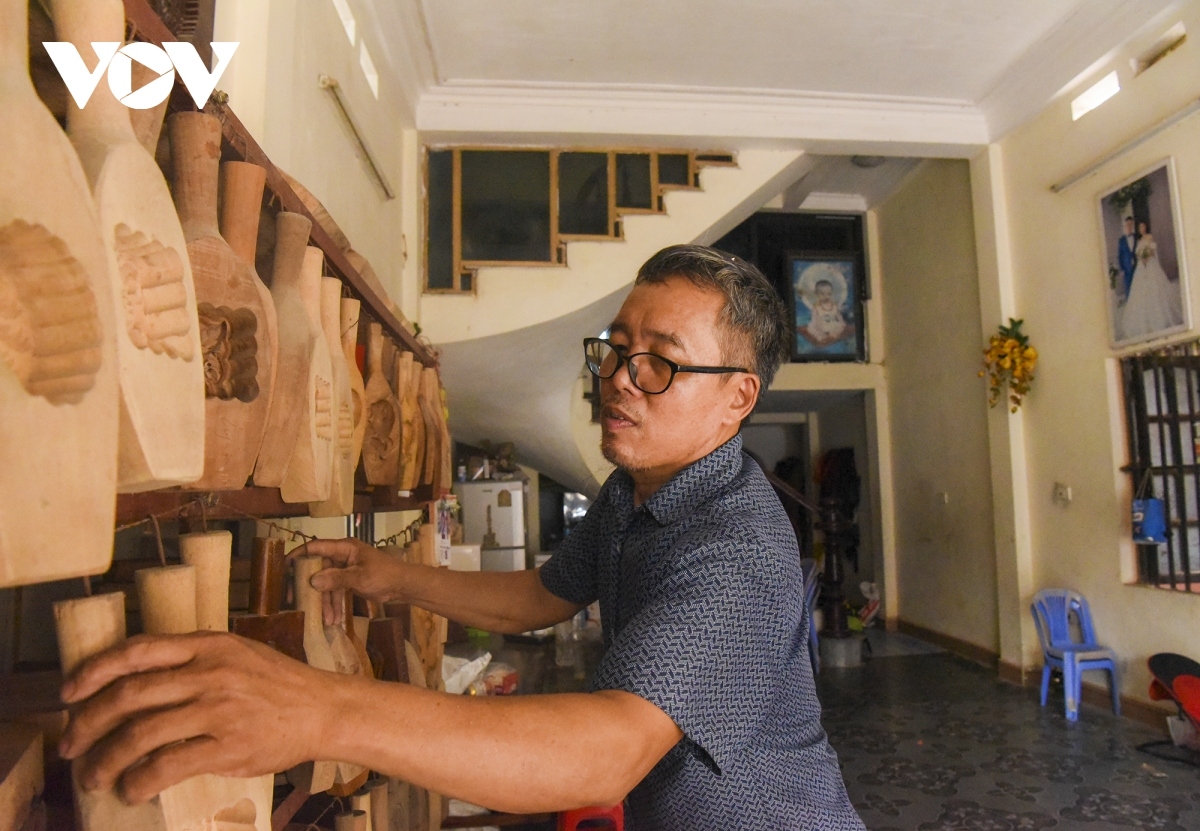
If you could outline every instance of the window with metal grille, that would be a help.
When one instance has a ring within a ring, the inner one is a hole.
[[[1121,359],[1130,463],[1128,469],[1136,497],[1163,499],[1167,525],[1166,544],[1137,546],[1140,582],[1181,591],[1200,592],[1200,342],[1192,342]]]

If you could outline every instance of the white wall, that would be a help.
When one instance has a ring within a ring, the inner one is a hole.
[[[1102,253],[1096,199],[1108,187],[1168,156],[1175,157],[1185,231],[1183,245],[1190,258],[1193,319],[1200,311],[1197,273],[1200,269],[1200,114],[1194,116],[1101,167],[1095,175],[1056,195],[1049,186],[1082,169],[1192,101],[1200,90],[1200,45],[1192,38],[1142,75],[1133,78],[1129,59],[1160,33],[1153,30],[1080,81],[1085,85],[1115,68],[1123,86],[1119,95],[1073,123],[1067,95],[973,162],[978,200],[996,210],[979,233],[994,245],[991,267],[982,271],[985,306],[1007,304],[1022,318],[1042,358],[1033,392],[1018,416],[993,415],[994,465],[1014,474],[1015,512],[1028,514],[1028,553],[1023,555],[1019,538],[998,563],[1012,576],[1001,589],[1001,605],[1027,618],[1030,595],[1040,588],[1058,586],[1076,589],[1088,596],[1101,641],[1115,648],[1122,660],[1124,693],[1144,699],[1148,681],[1145,658],[1161,650],[1197,655],[1195,633],[1200,630],[1200,597],[1134,585],[1136,570],[1129,526],[1130,483],[1118,469],[1127,460],[1121,413],[1122,401],[1107,336],[1105,263]],[[1001,658],[1030,668],[1040,661],[1032,630],[1012,631]],[[1200,32],[1200,2],[1187,3],[1178,17],[1163,21],[1162,30],[1181,17],[1191,33]],[[1064,509],[1050,500],[1055,481],[1072,486],[1074,501]]]
[[[392,82],[383,63],[384,50],[357,0],[349,0],[358,17],[355,42],[352,46],[330,0],[218,0],[215,39],[241,42],[220,85],[230,96],[230,105],[275,164],[296,178],[319,198],[351,241],[352,246],[369,260],[392,298],[400,299],[406,240],[403,191],[417,187],[404,163],[406,107],[399,85]],[[351,132],[340,115],[330,93],[317,86],[322,73],[338,80],[360,129],[398,198],[387,200],[372,177]],[[359,64],[359,47],[365,43],[381,74],[378,100],[371,92]]]
[[[784,458],[792,456],[801,456],[805,449],[804,435],[808,430],[804,423],[773,424],[769,423],[751,423],[743,426],[741,432],[744,448],[758,456],[768,472],[773,471],[776,464]]]
[[[985,392],[982,380],[977,378],[982,342],[969,169],[965,161],[927,161],[878,209],[879,253],[887,347],[887,386],[890,398],[899,618],[991,650],[997,650],[996,587]]]

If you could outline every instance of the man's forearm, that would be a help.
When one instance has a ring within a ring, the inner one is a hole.
[[[543,586],[536,570],[516,572],[462,572],[401,563],[396,599],[419,606],[468,626],[499,633],[518,633],[551,625],[570,618],[580,607],[553,595]]]
[[[337,713],[326,732],[320,756],[354,762],[432,790],[493,809],[511,812],[554,811],[589,805],[618,803],[682,735],[672,721],[658,709],[629,693],[610,692],[493,698],[451,696],[397,684],[354,679],[336,687],[330,712]]]

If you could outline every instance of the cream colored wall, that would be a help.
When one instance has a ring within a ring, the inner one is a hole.
[[[1081,82],[1088,83],[1115,68],[1120,76],[1122,92],[1076,122],[1071,121],[1068,96],[1046,108],[1035,120],[1009,135],[974,165],[988,190],[1001,191],[1003,211],[989,231],[999,231],[1001,258],[1011,257],[1011,269],[999,268],[997,295],[1006,290],[1042,356],[1037,383],[1020,416],[1020,440],[1027,463],[1026,480],[1013,488],[1026,491],[1031,558],[1028,587],[1012,581],[1006,590],[1022,592],[1001,602],[1028,617],[1029,594],[1046,586],[1076,588],[1088,597],[1101,641],[1115,648],[1122,661],[1124,693],[1144,698],[1147,686],[1146,657],[1160,650],[1196,654],[1195,634],[1200,628],[1200,597],[1129,585],[1135,574],[1129,527],[1129,485],[1118,469],[1126,460],[1119,387],[1107,335],[1105,262],[1102,256],[1096,199],[1100,192],[1168,156],[1175,158],[1185,231],[1182,245],[1191,258],[1192,318],[1200,320],[1200,293],[1196,283],[1200,260],[1200,115],[1195,115],[1106,165],[1093,176],[1056,195],[1049,186],[1082,169],[1195,99],[1200,90],[1200,44],[1192,39],[1139,77],[1132,77],[1129,60],[1146,43],[1135,43]],[[1200,2],[1190,2],[1163,29],[1182,17],[1190,33],[1200,31]],[[1074,501],[1064,509],[1050,501],[1055,481],[1072,486]],[[1027,628],[1018,653],[1028,667],[1040,661]],[[1012,454],[997,460],[1006,465]]]
[[[370,261],[390,295],[401,300],[405,245],[409,236],[404,221],[405,189],[416,189],[404,162],[405,135],[414,131],[401,129],[408,121],[403,96],[383,70],[383,48],[355,0],[350,1],[358,19],[355,45],[351,45],[330,0],[218,0],[215,38],[237,41],[241,44],[219,86],[230,95],[230,105],[274,162],[316,194],[356,248]],[[389,201],[371,176],[351,132],[339,114],[330,93],[317,86],[321,74],[337,79],[345,95],[350,109],[397,197]],[[374,97],[359,66],[359,46],[365,42],[381,74],[378,100]]]
[[[887,357],[886,366],[891,413],[898,604],[901,619],[995,651],[997,645],[996,586],[986,413],[983,384],[976,376],[982,333],[980,321],[969,169],[965,161],[926,161],[877,211]]]

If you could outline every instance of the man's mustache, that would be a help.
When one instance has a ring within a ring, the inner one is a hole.
[[[602,399],[601,408],[601,415],[604,417],[621,419],[635,424],[639,422],[639,418],[631,408],[623,404],[622,399],[619,396],[606,399]]]

